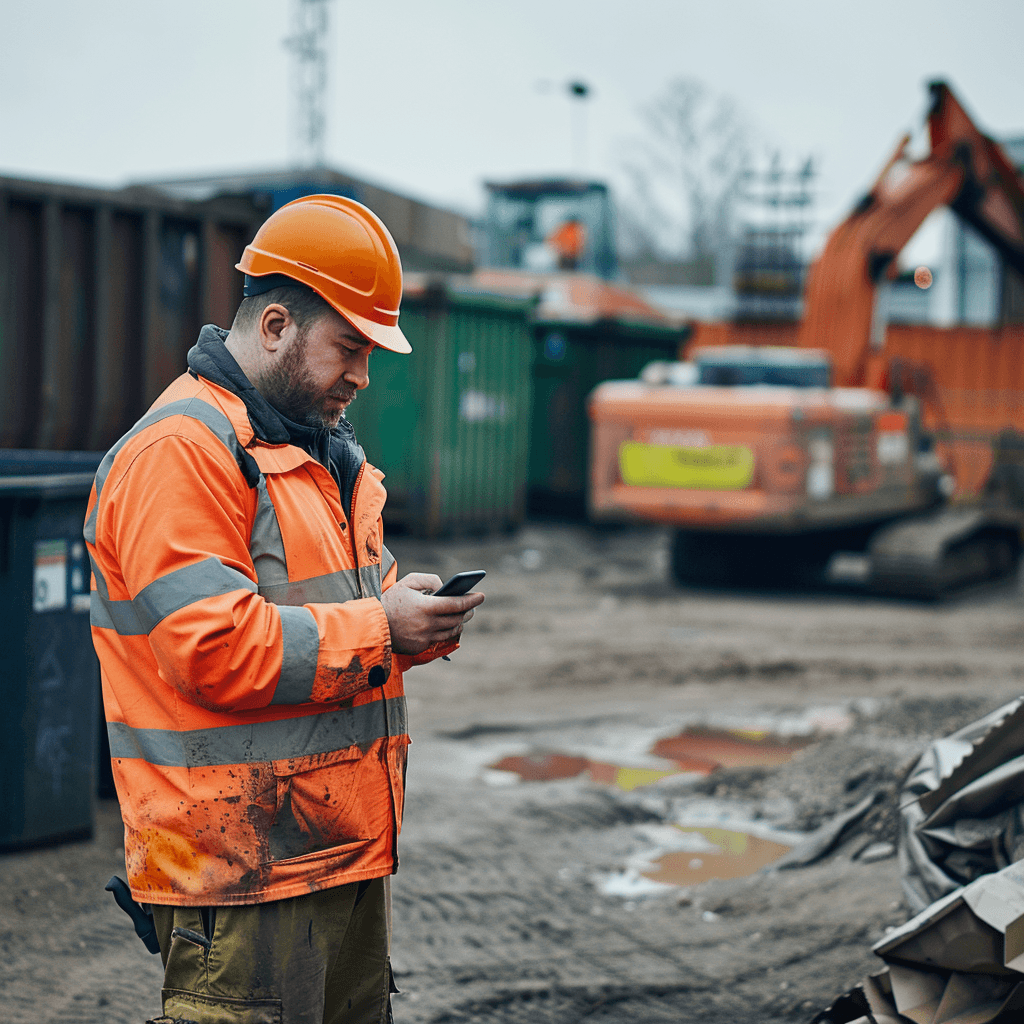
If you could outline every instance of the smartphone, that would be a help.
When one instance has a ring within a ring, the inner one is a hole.
[[[444,583],[441,588],[434,592],[434,596],[461,596],[472,590],[486,575],[486,570],[472,570],[457,573]]]

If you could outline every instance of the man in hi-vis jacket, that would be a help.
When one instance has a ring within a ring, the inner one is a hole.
[[[383,474],[367,463],[343,411],[368,381],[368,358],[375,347],[411,352],[397,322],[403,275],[395,244],[381,221],[361,204],[336,196],[311,196],[289,203],[271,216],[242,255],[245,295],[229,332],[207,325],[188,355],[188,368],[107,455],[97,472],[85,529],[93,569],[92,634],[100,662],[113,772],[125,828],[126,865],[133,897],[152,911],[165,968],[164,1018],[241,1024],[386,1021],[390,1015],[388,878],[397,868],[408,736],[402,671],[451,652],[482,594],[437,598],[438,577],[415,573],[402,578],[382,539]]]

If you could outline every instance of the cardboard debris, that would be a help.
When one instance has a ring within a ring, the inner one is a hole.
[[[1024,854],[1024,700],[1019,698],[949,736],[932,742],[908,779],[901,798],[900,858],[903,887],[913,910],[920,911],[939,898],[987,874],[998,872]]]
[[[837,1000],[813,1019],[812,1024],[1019,1024],[1024,1018],[1024,982],[1002,977],[953,973],[937,974],[893,965]]]
[[[887,961],[913,964],[931,968],[990,974],[1024,973],[1024,863],[1013,865],[995,874],[984,876],[967,886],[941,899],[902,926],[893,930],[873,947],[874,952]]]
[[[866,981],[814,1018],[816,1024],[979,1024],[1019,1024],[1024,1018],[1024,862],[985,876],[939,900],[905,924],[889,932],[872,950],[888,964],[886,970]]]

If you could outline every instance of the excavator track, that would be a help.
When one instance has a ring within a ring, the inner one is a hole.
[[[868,548],[870,564],[870,586],[875,592],[928,599],[937,599],[963,586],[1010,575],[1018,566],[1021,548],[1020,524],[1013,517],[982,509],[954,509],[948,508],[897,522],[878,531],[872,538]]]

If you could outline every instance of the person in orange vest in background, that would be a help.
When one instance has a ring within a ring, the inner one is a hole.
[[[367,463],[343,410],[368,383],[371,350],[412,351],[397,323],[403,276],[396,245],[382,222],[361,204],[336,196],[310,196],[281,207],[263,225],[237,265],[245,275],[244,296],[229,331],[208,324],[187,356],[188,368],[105,457],[97,473],[84,528],[93,567],[92,633],[100,664],[113,772],[124,823],[126,864],[132,896],[152,914],[165,971],[162,1020],[378,1023],[390,1019],[390,905],[387,881],[398,865],[396,842],[402,821],[408,736],[403,671],[452,652],[482,595],[435,597],[441,581],[429,573],[398,577],[395,561],[382,542],[383,474]]]
[[[564,270],[577,270],[586,246],[586,228],[578,218],[572,217],[561,223],[547,238],[546,242],[555,252],[559,269]]]

